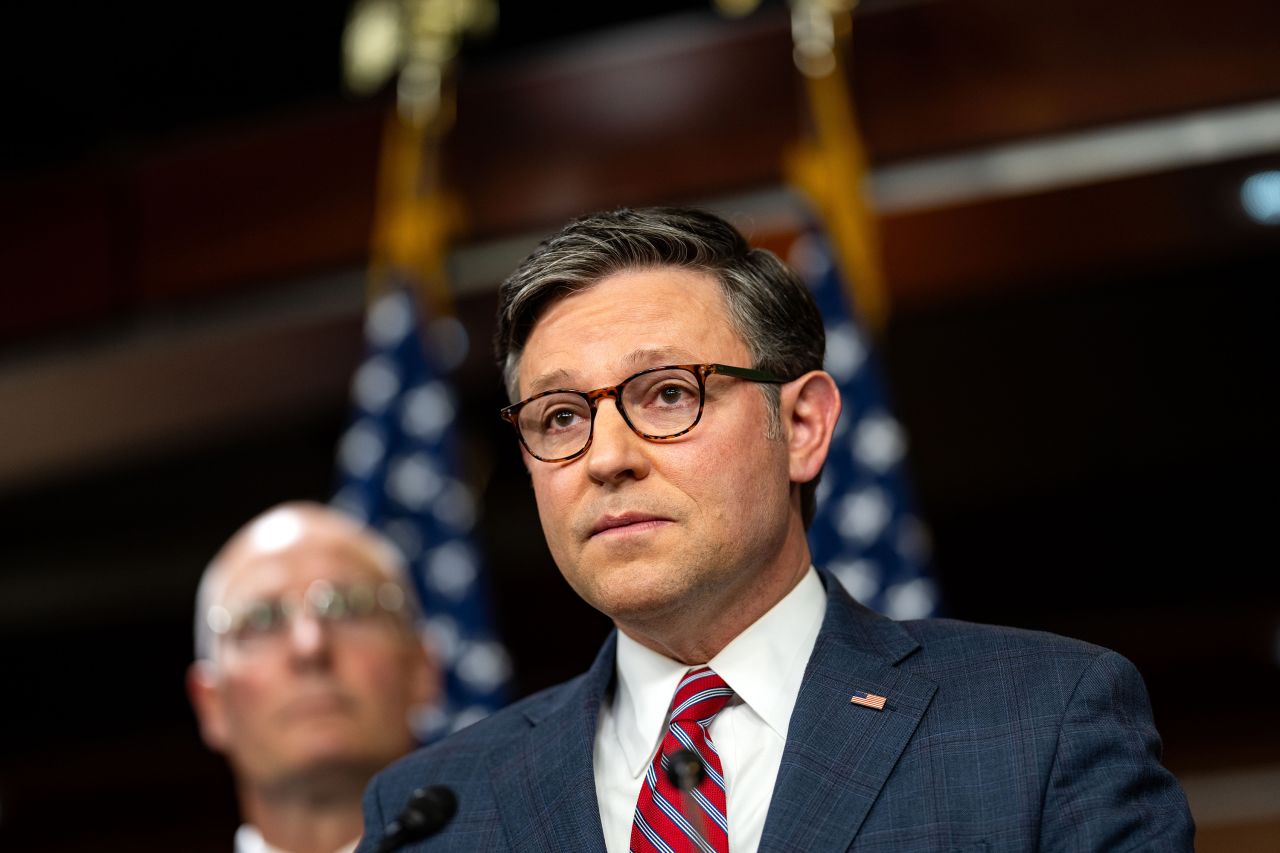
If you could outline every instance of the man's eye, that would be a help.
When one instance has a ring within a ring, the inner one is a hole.
[[[676,404],[682,401],[688,392],[685,389],[677,386],[667,386],[659,390],[659,398],[663,403],[670,404]]]
[[[562,430],[573,427],[578,421],[580,417],[579,413],[571,409],[564,408],[550,411],[544,419],[544,428],[549,431]]]
[[[650,404],[662,407],[675,407],[686,406],[696,401],[697,397],[696,391],[684,383],[670,382],[655,387],[650,394]]]
[[[238,633],[242,636],[256,636],[272,633],[284,622],[283,608],[277,603],[267,602],[259,602],[245,611],[238,627]]]

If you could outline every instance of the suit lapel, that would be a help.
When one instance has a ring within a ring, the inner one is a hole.
[[[605,850],[596,794],[592,760],[595,731],[601,700],[612,679],[615,665],[615,637],[610,635],[589,671],[557,692],[543,704],[534,704],[525,714],[532,727],[525,735],[492,752],[494,793],[511,848],[524,851]]]
[[[830,575],[821,573],[828,592],[828,608],[788,729],[787,741],[761,841],[761,850],[846,850],[853,840],[929,704],[936,689],[935,683],[898,669],[895,665],[920,647],[902,627],[856,604]],[[888,697],[881,712],[849,702],[855,690]]]

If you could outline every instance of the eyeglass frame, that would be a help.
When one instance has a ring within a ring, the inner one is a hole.
[[[328,630],[343,619],[317,610],[316,599],[327,592],[332,598],[336,593],[350,605],[351,591],[357,589],[367,590],[373,594],[369,611],[358,615],[361,620],[371,620],[383,616],[392,617],[398,625],[407,625],[407,618],[412,611],[406,590],[392,580],[347,582],[336,582],[321,578],[313,581],[301,592],[255,599],[233,609],[220,604],[212,605],[206,613],[206,624],[216,638],[224,639],[238,648],[245,648],[245,642],[240,633],[253,612],[264,605],[278,610],[281,615],[282,637],[293,629],[296,619],[305,616]]]
[[[676,364],[652,367],[638,372],[616,384],[589,391],[573,389],[549,389],[501,409],[499,415],[513,426],[521,444],[533,458],[546,463],[567,462],[582,456],[590,447],[594,439],[594,427],[600,399],[613,399],[618,412],[632,432],[648,441],[661,442],[685,435],[700,423],[705,408],[706,378],[711,375],[722,375],[754,382],[773,384],[784,384],[790,381],[753,368],[738,367],[716,363]],[[689,426],[677,432],[665,435],[643,433],[631,420],[622,402],[622,392],[627,384],[640,377],[653,373],[673,369],[683,370],[696,375],[699,389],[699,403],[697,415]],[[548,459],[535,454],[529,446],[519,425],[518,414],[524,406],[534,401],[555,394],[573,394],[583,398],[591,411],[590,427],[584,447],[567,456]]]

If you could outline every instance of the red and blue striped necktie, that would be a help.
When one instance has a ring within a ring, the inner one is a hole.
[[[728,853],[728,828],[725,786],[720,759],[706,731],[712,720],[725,706],[734,693],[718,675],[705,666],[688,672],[677,688],[671,707],[669,725],[658,752],[648,769],[639,794],[630,843],[631,853]],[[667,770],[670,757],[681,749],[697,754],[705,771],[700,782],[685,795],[669,779]]]

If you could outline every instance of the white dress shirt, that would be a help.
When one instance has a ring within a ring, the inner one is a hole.
[[[719,755],[726,784],[730,851],[748,853],[758,848],[785,745],[789,722],[800,690],[803,674],[816,641],[826,607],[825,589],[812,566],[797,586],[707,663],[736,693],[709,726],[709,733]],[[670,702],[681,679],[692,668],[654,652],[619,631],[616,656],[617,678],[614,694],[603,701],[594,744],[595,786],[608,853],[627,853],[642,778],[660,746],[667,727]]]
[[[271,845],[263,839],[260,833],[254,826],[247,824],[242,824],[238,829],[235,836],[235,853],[289,853]],[[358,838],[338,849],[335,853],[353,853],[358,843]]]

